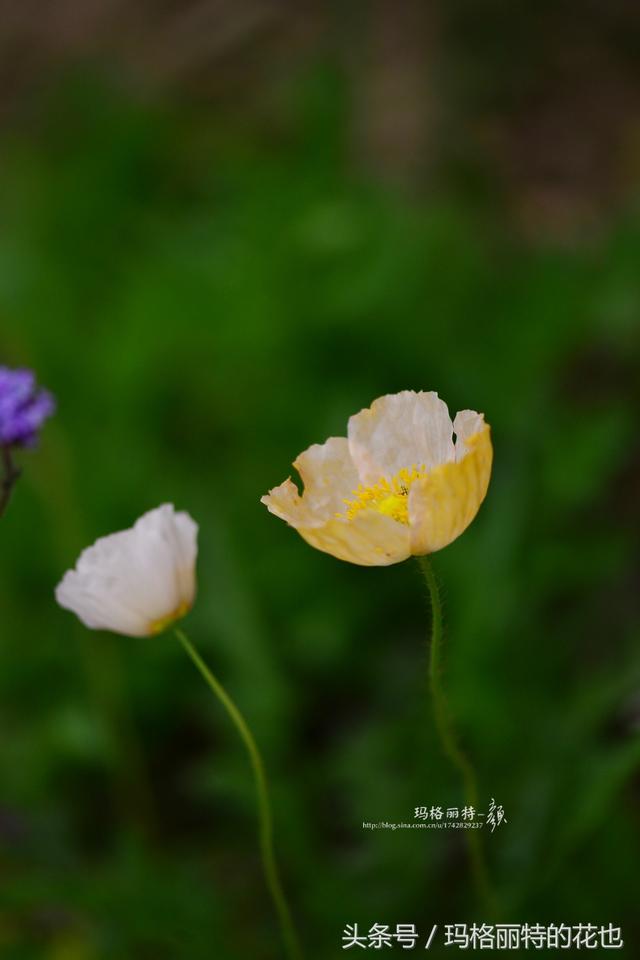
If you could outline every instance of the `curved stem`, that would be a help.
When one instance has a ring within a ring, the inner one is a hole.
[[[14,486],[20,475],[20,470],[14,463],[12,458],[10,445],[1,445],[0,451],[4,473],[0,487],[0,519],[4,514],[8,506]]]
[[[183,647],[209,687],[221,703],[234,725],[246,748],[254,775],[258,800],[260,848],[266,882],[277,913],[286,950],[290,960],[302,960],[302,953],[291,915],[282,886],[275,856],[273,837],[273,821],[264,763],[252,733],[240,711],[221,684],[209,669],[182,630],[176,628],[175,633]]]
[[[429,592],[432,615],[432,626],[429,659],[429,681],[435,722],[443,750],[461,775],[464,786],[466,804],[477,810],[478,800],[477,778],[473,766],[458,742],[450,715],[442,680],[443,615],[439,586],[430,561],[426,555],[417,559]],[[496,913],[495,897],[491,888],[485,861],[482,841],[479,830],[469,829],[464,831],[467,839],[470,863],[473,877],[479,895],[492,914]]]

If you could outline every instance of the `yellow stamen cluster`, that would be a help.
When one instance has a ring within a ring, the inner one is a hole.
[[[347,499],[343,501],[347,507],[346,512],[335,514],[338,518],[351,520],[361,511],[367,509],[373,509],[397,521],[408,525],[409,521],[408,508],[408,493],[411,486],[414,481],[427,475],[427,468],[415,466],[408,469],[403,467],[391,480],[381,477],[378,482],[370,486],[365,486],[361,484],[352,492],[354,499]]]

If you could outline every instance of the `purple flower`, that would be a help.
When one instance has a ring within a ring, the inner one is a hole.
[[[0,365],[0,445],[5,447],[16,446],[32,446],[36,443],[39,430],[43,423],[55,411],[55,402],[53,396],[47,391],[37,387],[33,372],[27,369],[11,369]]]

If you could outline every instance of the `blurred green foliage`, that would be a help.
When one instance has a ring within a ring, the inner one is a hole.
[[[346,101],[332,77],[318,76],[300,90],[287,127],[273,131],[138,102],[85,80],[54,97],[31,131],[5,138],[0,177],[0,347],[3,363],[30,365],[60,403],[39,450],[23,456],[24,474],[0,531],[0,784],[0,954],[4,960],[274,959],[283,955],[257,859],[253,787],[246,759],[227,721],[171,635],[146,642],[89,633],[53,602],[53,587],[84,546],[169,499],[200,522],[199,600],[185,627],[251,719],[271,772],[282,868],[310,959],[338,957],[345,923],[486,921],[473,894],[460,832],[362,830],[362,821],[411,820],[416,804],[461,804],[463,787],[438,751],[426,694],[428,610],[415,563],[379,570],[352,567],[314,551],[259,504],[259,496],[286,476],[298,451],[345,430],[347,417],[386,391],[436,388],[453,409],[482,409],[493,427],[495,466],[489,496],[471,529],[434,560],[445,592],[447,685],[459,729],[480,773],[482,798],[503,803],[509,823],[484,839],[504,918],[516,921],[621,922],[628,944],[637,936],[638,797],[640,677],[637,583],[640,221],[629,213],[574,249],[522,242],[503,215],[497,198],[454,184],[423,200],[408,199],[367,178],[348,161]]]

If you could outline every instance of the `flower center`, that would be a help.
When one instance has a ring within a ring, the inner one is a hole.
[[[179,605],[172,613],[151,623],[149,627],[149,636],[155,636],[162,633],[176,621],[186,615],[190,609],[190,604],[183,601]]]
[[[347,511],[335,515],[339,518],[351,520],[362,510],[370,509],[386,515],[399,522],[408,525],[409,521],[408,506],[408,496],[409,490],[414,481],[427,476],[428,471],[423,467],[414,466],[408,469],[403,467],[390,481],[383,477],[376,483],[369,486],[359,485],[352,493],[353,499],[344,499]]]

